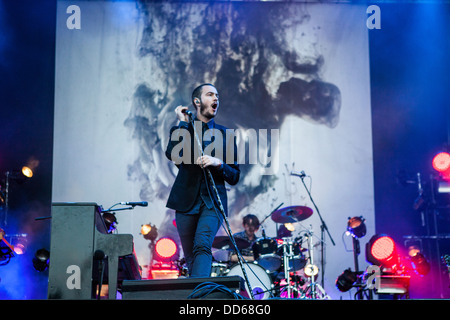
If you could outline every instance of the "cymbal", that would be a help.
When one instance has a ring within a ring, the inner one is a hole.
[[[304,220],[308,218],[313,214],[313,210],[311,208],[304,206],[288,206],[290,207],[285,207],[278,210],[274,212],[271,216],[273,221],[277,223],[293,223],[298,222]]]
[[[214,240],[212,246],[213,248],[220,249],[234,250],[235,249],[233,243],[232,245],[231,239],[227,236],[216,236]],[[234,237],[235,242],[239,250],[250,247],[250,242],[244,239],[240,238]]]

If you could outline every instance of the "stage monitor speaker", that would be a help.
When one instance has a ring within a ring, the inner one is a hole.
[[[227,277],[190,278],[166,279],[144,280],[124,280],[122,284],[122,300],[182,300],[187,299],[189,295],[191,295],[196,287],[205,282],[210,282],[227,287],[230,291],[240,294],[245,288],[244,283],[242,278],[238,276],[231,276]],[[226,292],[218,291],[217,290],[201,298],[206,299],[233,299],[232,295]]]

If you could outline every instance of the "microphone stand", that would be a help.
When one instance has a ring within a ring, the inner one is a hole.
[[[120,211],[129,210],[133,210],[134,208],[134,206],[130,206],[132,207],[127,207],[115,209],[112,209],[110,208],[106,210],[101,210],[102,213],[107,212]]]
[[[249,290],[249,294],[252,300],[254,300],[254,296],[252,288],[245,269],[243,264],[243,260],[242,256],[232,235],[231,227],[230,226],[222,203],[217,189],[212,175],[209,168],[202,168],[203,172],[207,174],[209,179],[211,183],[211,186],[214,192],[221,213],[225,222],[226,228],[227,233],[237,253],[238,261],[244,276],[245,281]],[[193,121],[192,113],[189,112],[188,115],[190,119],[191,124],[193,128],[195,138],[202,155],[204,155],[203,147],[201,142],[195,129],[194,119]],[[215,206],[213,202],[214,208]]]
[[[285,203],[283,201],[281,204],[266,216],[260,223],[260,225],[263,229],[263,238],[266,238],[266,236],[263,224],[268,217],[269,217],[276,211]]]
[[[104,212],[116,211],[131,210],[135,208],[137,206],[141,206],[143,205],[135,204],[130,204],[129,207],[125,207],[116,209],[111,209],[114,207],[118,205],[123,205],[120,202],[113,205],[109,208],[107,210],[103,210],[103,207],[101,211]]]
[[[324,231],[326,231],[334,247],[335,243],[331,235],[325,222],[322,217],[318,208],[313,200],[310,192],[306,186],[304,180],[304,176],[300,176],[303,185],[308,194],[309,197],[312,203],[318,214],[319,218],[321,222],[321,282],[322,288],[324,285]]]

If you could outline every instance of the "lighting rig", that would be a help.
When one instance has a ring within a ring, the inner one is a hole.
[[[428,167],[432,170],[428,176],[421,174],[419,171],[414,179],[407,179],[402,182],[417,185],[418,194],[412,205],[415,212],[419,215],[421,228],[417,235],[403,235],[405,248],[408,248],[410,263],[418,268],[417,273],[422,273],[429,272],[430,268],[435,271],[430,274],[430,279],[428,279],[430,293],[437,297],[448,297],[448,290],[449,282],[447,269],[444,264],[440,261],[443,256],[449,253],[450,247],[450,159],[449,146],[446,145],[434,155]],[[426,250],[427,256],[431,258],[431,266],[422,262],[426,258],[422,252],[422,248]]]
[[[403,236],[405,244],[401,247],[391,237],[385,234],[376,234],[367,242],[365,250],[366,259],[371,265],[364,271],[359,271],[357,257],[360,252],[358,239],[364,236],[365,232],[364,220],[360,217],[349,218],[347,229],[348,234],[352,235],[355,264],[355,272],[348,268],[336,279],[336,286],[342,292],[346,292],[353,288],[357,288],[356,298],[361,299],[365,297],[372,299],[372,293],[393,295],[395,297],[409,297],[409,286],[411,277],[422,277],[428,275],[433,267],[436,272],[430,275],[431,279],[438,274],[439,279],[434,279],[435,284],[432,284],[432,279],[428,280],[435,290],[445,291],[444,287],[448,280],[443,278],[444,271],[442,265],[437,262],[443,257],[448,255],[443,241],[450,239],[448,224],[450,209],[450,153],[446,150],[436,153],[431,162],[430,166],[433,170],[428,179],[424,179],[422,173],[417,173],[414,178],[399,174],[398,178],[401,185],[412,184],[417,185],[418,195],[414,201],[412,207],[416,212],[420,213],[420,219],[424,234]],[[431,263],[422,251],[422,241],[426,242],[428,255],[433,258]],[[364,232],[357,233],[360,229]]]
[[[7,171],[4,174],[5,177],[2,184],[0,181],[0,210],[3,211],[3,221],[1,221],[4,226],[8,225],[9,198],[10,189],[10,185],[12,181],[14,181],[21,184],[33,177],[33,170],[38,166],[39,162],[38,160],[34,160],[28,164],[23,166],[21,170]]]
[[[429,262],[417,247],[411,247],[408,252],[408,256],[403,256],[399,247],[391,237],[385,234],[374,234],[366,245],[365,251],[366,261],[372,264],[363,272],[346,269],[336,280],[336,287],[342,292],[346,292],[353,288],[358,288],[355,297],[358,299],[373,299],[373,293],[380,295],[391,295],[395,298],[409,298],[409,291],[410,279],[412,275],[424,276],[429,273],[430,267]],[[357,260],[355,259],[355,265]]]
[[[364,218],[361,216],[357,217],[348,218],[347,227],[346,233],[352,237],[353,252],[354,258],[354,263],[355,271],[351,271],[351,269],[346,270],[337,278],[336,282],[336,286],[341,292],[345,292],[349,290],[354,287],[360,288],[363,287],[361,275],[363,274],[359,270],[359,264],[358,257],[361,251],[359,239],[365,236],[367,231]],[[358,300],[363,298],[361,290],[358,290]]]

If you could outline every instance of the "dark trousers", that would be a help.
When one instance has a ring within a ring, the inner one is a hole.
[[[213,241],[223,219],[220,212],[215,212],[214,208],[208,208],[200,196],[197,201],[193,208],[188,212],[176,212],[176,224],[187,265],[189,271],[190,277],[209,277],[211,272],[212,258],[212,251],[211,249]]]

